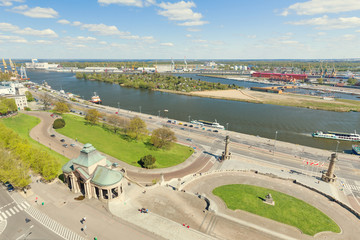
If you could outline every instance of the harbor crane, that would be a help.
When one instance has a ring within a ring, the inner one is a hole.
[[[185,68],[182,70],[187,71],[188,71],[188,66],[186,60],[186,55],[184,58]]]
[[[13,74],[14,76],[18,76],[18,71],[17,73],[16,65],[11,61],[13,60],[9,59],[9,63]]]
[[[173,58],[171,58],[171,70],[172,72],[175,71],[175,64],[173,60]]]
[[[22,65],[21,64],[20,73],[20,79],[23,80],[29,80],[29,78],[27,76],[26,70],[24,66]]]
[[[4,69],[4,73],[9,73],[9,71],[7,69],[7,65],[5,60],[3,59],[5,58],[2,58]]]

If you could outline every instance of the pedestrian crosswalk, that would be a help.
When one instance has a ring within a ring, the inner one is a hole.
[[[344,183],[342,183],[342,186],[346,189],[353,190],[351,191],[356,191],[360,192],[360,186],[350,184]]]
[[[14,202],[10,204],[8,204],[5,206],[1,207],[0,212],[0,221],[6,220],[8,218],[26,209],[30,206],[27,202],[24,202],[17,204]]]
[[[77,234],[71,230],[65,227],[56,221],[52,219],[45,214],[35,208],[31,206],[25,210],[27,213],[39,222],[63,238],[67,240],[84,240],[86,239],[82,237]]]

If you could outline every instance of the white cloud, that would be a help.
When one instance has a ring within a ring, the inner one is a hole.
[[[22,29],[17,26],[13,25],[9,23],[0,23],[0,30],[14,33],[22,35],[28,35],[44,37],[58,37],[58,36],[53,30],[49,29],[39,30],[33,29],[29,27]]]
[[[186,37],[191,38],[193,36],[190,34],[186,34]]]
[[[254,39],[258,36],[254,35],[247,35],[247,38],[252,39]]]
[[[69,21],[65,19],[60,19],[62,20],[58,20],[57,23],[64,24],[70,24],[70,21]]]
[[[38,7],[30,8],[26,5],[22,5],[17,7],[12,8],[11,12],[12,11],[32,18],[54,18],[58,17],[58,12],[51,8],[46,8]]]
[[[329,18],[328,16],[324,15],[325,16],[305,20],[301,20],[296,22],[288,22],[288,24],[297,25],[311,25],[316,26],[317,29],[342,29],[359,27],[360,25],[360,18],[358,17],[351,17],[343,18],[345,17],[335,18]]]
[[[75,21],[71,24],[74,26],[80,26],[82,23],[78,21]]]
[[[187,28],[187,31],[193,32],[197,32],[201,31],[201,29],[193,28]]]
[[[355,35],[351,34],[346,34],[344,35],[343,35],[342,39],[347,41],[351,41],[355,39],[357,37]]]
[[[121,32],[117,27],[113,25],[111,26],[103,24],[83,24],[82,23],[81,28],[86,29],[89,31],[94,32],[100,35],[105,35],[109,36],[110,35],[122,35],[120,36],[130,35],[130,33],[128,32]]]
[[[108,43],[105,41],[100,41],[99,44],[106,45]]]
[[[284,10],[281,15],[286,16],[291,12],[295,12],[298,15],[311,15],[329,13],[336,13],[352,11],[360,10],[360,1],[358,0],[311,0],[304,2],[300,2],[293,4]]]
[[[202,39],[195,39],[193,40],[192,41],[192,42],[197,43],[206,43],[209,41]]]
[[[37,44],[43,44],[41,45],[46,44],[51,44],[54,42],[47,40],[37,40],[32,43]]]
[[[200,13],[192,12],[194,11],[190,8],[196,7],[195,3],[190,1],[189,2],[181,1],[176,3],[164,2],[163,2],[157,5],[164,10],[158,10],[158,14],[167,17],[169,20],[174,21],[182,21],[182,23],[178,23],[178,25],[183,26],[199,26],[209,23],[206,21],[202,21],[202,14]]]
[[[98,0],[98,3],[102,5],[116,4],[123,5],[131,6],[142,7],[143,5],[143,1],[141,0]]]
[[[4,6],[8,7],[13,5],[13,2],[18,2],[20,3],[25,1],[21,0],[0,0],[0,6]]]
[[[89,37],[79,36],[75,38],[77,39],[75,40],[82,41],[94,41],[97,39],[93,37]]]
[[[166,43],[162,43],[159,45],[164,46],[170,46],[170,47],[174,46],[174,44],[170,42]]]
[[[27,40],[21,37],[17,36],[12,36],[4,35],[0,34],[0,40],[2,40],[4,42],[22,43],[27,43]]]

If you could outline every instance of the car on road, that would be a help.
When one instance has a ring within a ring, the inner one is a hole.
[[[8,191],[10,192],[14,191],[14,188],[10,183],[7,188]]]
[[[191,138],[187,138],[186,141],[190,141],[191,143],[192,139]]]
[[[149,118],[150,119],[152,119],[151,115]]]
[[[213,130],[210,129],[208,129],[206,130],[211,132]]]
[[[66,144],[61,145],[66,148],[67,148],[68,145]]]
[[[55,134],[51,134],[50,137],[55,137]]]
[[[65,142],[65,139],[62,139],[59,141],[64,142]]]
[[[185,128],[180,128],[181,130],[185,130]]]
[[[216,133],[220,131],[216,130],[213,130],[213,132],[217,132]]]
[[[170,120],[168,120],[167,123],[172,123],[172,121]]]
[[[72,143],[72,144],[69,145],[72,147],[74,147],[76,145]]]
[[[198,129],[200,128],[196,126],[194,128]]]
[[[118,167],[120,165],[117,163],[113,163],[112,166],[114,167]]]
[[[187,124],[184,124],[184,126],[187,126]]]

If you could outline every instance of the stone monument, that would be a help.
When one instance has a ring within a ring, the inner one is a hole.
[[[228,134],[225,139],[225,150],[222,154],[222,160],[225,160],[230,159],[231,155],[230,151],[229,153],[229,148],[230,138]]]
[[[331,155],[330,162],[327,172],[323,173],[321,179],[322,180],[326,182],[334,182],[336,179],[336,175],[334,173],[335,167],[335,163],[337,160],[337,155],[336,153],[332,153]]]
[[[265,198],[263,202],[267,204],[275,206],[273,205],[275,205],[275,201],[273,199],[271,194],[269,192],[269,194],[265,196]]]

